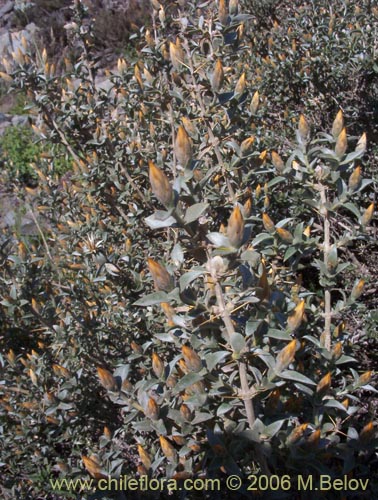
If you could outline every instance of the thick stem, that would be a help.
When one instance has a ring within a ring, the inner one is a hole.
[[[325,189],[325,185],[320,185],[320,192],[322,205],[321,214],[323,218],[324,240],[323,246],[324,264],[327,270],[328,268],[328,260],[330,248],[330,227],[329,216],[327,206],[327,198]],[[325,348],[329,351],[331,350],[331,323],[332,317],[331,300],[331,296],[330,287],[326,285],[324,295],[324,317],[325,321],[324,328],[324,344]]]

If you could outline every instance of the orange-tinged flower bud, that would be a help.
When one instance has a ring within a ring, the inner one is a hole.
[[[310,435],[307,439],[306,441],[306,445],[311,448],[314,449],[318,447],[320,439],[321,433],[320,429],[318,429],[311,433]]]
[[[177,458],[177,453],[174,447],[170,442],[170,441],[163,436],[160,436],[159,439],[161,448],[163,452],[167,459],[171,462],[176,462]]]
[[[175,154],[178,161],[183,167],[187,167],[192,157],[192,145],[191,140],[186,131],[184,126],[180,125],[177,132],[175,143]]]
[[[310,129],[307,120],[303,114],[300,116],[299,122],[298,129],[299,134],[303,141],[306,141],[309,135]]]
[[[142,354],[143,353],[143,349],[142,348],[137,342],[133,341],[131,341],[130,344],[130,346],[134,353],[138,354]]]
[[[255,140],[255,138],[256,137],[252,136],[243,141],[241,144],[240,148],[241,156],[246,156],[251,152],[253,144]]]
[[[261,195],[261,186],[262,185],[258,184],[255,190],[255,195],[256,199],[259,199]]]
[[[169,45],[169,53],[171,62],[174,68],[177,70],[179,69],[184,60],[184,53],[180,43],[179,39],[175,42],[177,43],[170,42]]]
[[[162,360],[158,354],[154,352],[152,355],[152,368],[156,376],[159,378],[164,374],[164,364]]]
[[[182,347],[182,352],[187,368],[191,371],[195,372],[199,372],[202,368],[202,363],[201,359],[196,352],[189,347],[185,345],[183,346]]]
[[[151,459],[149,455],[145,450],[142,445],[138,444],[137,446],[140,459],[143,465],[147,470],[150,469],[151,465]]]
[[[270,286],[268,280],[266,268],[264,263],[262,263],[262,271],[258,282],[257,287],[259,290],[257,291],[257,295],[260,300],[264,300],[269,298],[270,294]]]
[[[193,414],[189,407],[185,404],[182,404],[180,407],[180,413],[185,420],[190,421],[192,420],[193,416]]]
[[[53,364],[52,367],[55,374],[64,378],[68,378],[70,375],[70,373],[68,369],[58,364]]]
[[[359,436],[360,440],[363,444],[366,444],[370,442],[374,437],[375,432],[374,429],[374,425],[373,421],[370,421],[369,423],[365,425],[361,431]]]
[[[364,372],[359,378],[356,385],[359,387],[362,386],[367,385],[371,380],[373,371],[368,371],[366,372]]]
[[[243,241],[244,231],[244,226],[245,226],[243,217],[240,209],[238,205],[233,209],[230,217],[228,221],[227,230],[227,235],[229,239],[232,246],[236,248],[240,247]]]
[[[271,156],[273,165],[275,168],[278,174],[281,174],[283,171],[285,167],[285,165],[282,159],[278,153],[274,151],[272,151]]]
[[[351,294],[352,299],[356,300],[361,296],[365,283],[366,282],[362,279],[361,279],[357,281],[353,287]]]
[[[293,235],[287,230],[283,228],[277,228],[276,231],[279,236],[284,242],[288,243],[292,243],[294,238],[293,239]]]
[[[305,301],[301,300],[296,306],[292,314],[288,317],[287,322],[288,329],[291,331],[295,331],[301,324],[304,318],[305,310]]]
[[[222,63],[220,59],[219,58],[216,62],[212,77],[211,82],[212,87],[215,92],[219,92],[222,86],[224,79],[224,72]]]
[[[14,352],[13,349],[10,349],[7,354],[7,359],[10,365],[13,366],[15,365],[16,357]]]
[[[335,151],[336,156],[340,158],[344,155],[347,149],[348,144],[347,143],[347,139],[346,128],[344,127],[339,134],[336,142]]]
[[[156,402],[153,398],[150,397],[148,401],[147,406],[145,412],[146,416],[152,420],[156,421],[159,417],[159,410],[158,406]]]
[[[318,383],[316,389],[316,393],[319,395],[324,395],[329,389],[331,385],[331,372],[329,372],[324,376],[323,376],[321,380]]]
[[[219,0],[218,15],[218,17],[220,22],[224,27],[227,23],[228,17],[228,12],[225,0]]]
[[[140,70],[138,65],[137,63],[134,67],[134,76],[141,90],[145,89],[144,88],[144,84],[142,79]]]
[[[335,360],[339,359],[342,353],[342,342],[337,342],[334,347],[332,351],[332,355]]]
[[[332,134],[335,140],[336,140],[343,129],[344,127],[344,121],[343,114],[342,110],[339,110],[336,116],[332,126]]]
[[[250,216],[252,211],[252,199],[253,198],[249,197],[244,204],[243,208],[244,216],[246,218]]]
[[[168,207],[171,203],[173,199],[173,191],[168,178],[163,171],[158,168],[152,161],[149,161],[149,177],[152,191],[157,198],[164,206]]]
[[[364,132],[359,139],[356,147],[356,151],[365,151],[367,146],[367,137],[365,132]]]
[[[369,206],[364,212],[361,218],[361,225],[365,227],[366,226],[371,222],[374,213],[374,209],[375,205],[373,201]]]
[[[92,476],[97,479],[106,477],[101,471],[101,467],[96,457],[91,456],[93,457],[82,456],[82,460],[86,469],[89,473]]]
[[[229,5],[229,11],[230,15],[237,15],[238,11],[238,0],[230,0]]]
[[[192,137],[197,135],[198,133],[198,131],[196,127],[190,119],[184,116],[184,117],[181,118],[181,121],[187,132]]]
[[[103,434],[106,439],[110,440],[112,438],[112,434],[110,430],[107,426],[104,426],[103,430]]]
[[[344,406],[344,408],[347,410],[349,407],[349,400],[350,399],[346,398],[340,403]]]
[[[294,359],[297,346],[297,341],[298,340],[294,339],[288,343],[278,354],[276,359],[275,372],[279,372],[283,370],[291,364]]]
[[[240,77],[235,87],[234,94],[237,96],[242,95],[245,89],[246,83],[246,76],[244,72]]]
[[[270,232],[270,233],[275,231],[275,225],[271,218],[265,213],[263,213],[262,218],[264,227],[266,230],[266,231]]]
[[[97,367],[97,373],[101,384],[106,390],[113,391],[117,390],[117,384],[116,380],[111,373],[107,370],[103,368],[99,367]]]
[[[254,114],[257,112],[259,106],[260,100],[259,92],[257,90],[253,95],[251,103],[250,108],[251,113]]]
[[[357,166],[354,170],[350,176],[348,184],[349,190],[352,192],[356,191],[360,186],[362,178],[361,173],[361,166]]]
[[[304,423],[294,428],[288,438],[288,443],[291,444],[295,443],[296,442],[302,437],[308,426],[308,423]]]
[[[148,267],[154,281],[155,287],[158,290],[169,291],[172,287],[172,280],[171,276],[165,268],[165,267],[153,259],[148,257],[147,261]]]

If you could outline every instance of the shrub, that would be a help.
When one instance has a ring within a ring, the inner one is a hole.
[[[345,286],[345,274],[352,268],[346,257],[347,246],[364,237],[375,213],[367,194],[373,180],[365,176],[366,134],[347,135],[345,114],[340,110],[326,128],[300,114],[283,131],[286,143],[278,151],[267,99],[252,76],[258,70],[250,63],[262,54],[251,52],[248,41],[253,35],[253,17],[240,13],[234,1],[228,9],[221,0],[218,6],[180,5],[171,11],[153,3],[154,32],[142,28],[136,38],[140,59],[119,60],[117,72],[109,73],[112,88],[108,91],[96,87],[95,70],[84,48],[90,45],[91,33],[81,28],[85,7],[75,3],[76,43],[81,43],[83,57],[58,77],[43,54],[42,66],[26,52],[5,69],[16,85],[31,93],[43,119],[39,134],[66,147],[75,162],[72,174],[58,181],[43,166],[39,169],[41,206],[55,228],[35,241],[5,246],[2,311],[5,320],[33,328],[33,337],[16,345],[9,338],[1,365],[7,370],[1,410],[5,436],[2,453],[7,459],[5,478],[8,498],[17,491],[48,494],[47,477],[83,477],[84,469],[95,478],[138,471],[140,475],[171,478],[239,476],[244,479],[258,468],[261,473],[285,476],[329,474],[333,477],[350,474],[362,480],[370,479],[377,442],[374,416],[360,414],[365,390],[374,392],[372,371],[359,368],[343,320],[363,292],[363,279]],[[33,288],[24,279],[29,263],[34,263]],[[13,477],[30,476],[33,468],[32,483],[23,484]],[[282,106],[287,94],[275,98]],[[265,86],[273,85],[273,72]],[[370,480],[370,493],[377,491]]]

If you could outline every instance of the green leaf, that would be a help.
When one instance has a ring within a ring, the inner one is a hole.
[[[181,243],[176,243],[173,249],[172,248],[171,256],[172,260],[178,263],[178,264],[182,264],[184,261],[184,253],[181,245],[179,244]]]
[[[217,364],[221,362],[230,354],[229,351],[218,351],[209,354],[205,356],[206,365],[208,370],[208,371],[212,371],[216,366]]]
[[[264,434],[265,434],[271,438],[274,437],[281,428],[283,424],[285,421],[285,419],[280,419],[282,420],[278,420],[269,425],[264,428]]]
[[[277,176],[279,177],[274,177],[272,180],[267,183],[267,187],[270,188],[278,184],[284,182],[282,181],[286,181],[286,178],[281,176]]]
[[[180,379],[177,383],[173,390],[173,394],[177,394],[193,384],[203,379],[203,376],[198,373],[190,372]]]
[[[148,306],[158,304],[162,302],[168,302],[170,301],[169,296],[166,292],[160,291],[156,292],[154,292],[143,297],[133,303],[133,305],[138,306]]]
[[[279,373],[280,377],[285,379],[303,383],[311,385],[316,385],[316,383],[304,375],[300,373],[293,370],[285,370]]]
[[[221,233],[217,232],[214,232],[207,234],[207,237],[210,241],[212,243],[217,247],[231,247],[230,241],[229,240],[226,236]]]
[[[339,365],[347,363],[356,363],[357,361],[356,359],[350,356],[346,355],[342,355],[336,362],[336,363],[334,364]]]
[[[191,206],[187,209],[185,214],[184,221],[188,224],[196,220],[205,212],[209,205],[210,204],[206,203],[202,202],[203,203],[197,203]]]
[[[170,227],[176,223],[176,220],[170,214],[169,216],[169,212],[162,211],[158,211],[156,212],[150,216],[144,219],[145,223],[152,229],[157,229],[161,228]]]
[[[267,233],[263,232],[265,233],[261,233],[255,237],[252,243],[253,246],[257,246],[260,243],[267,240],[273,240],[273,238],[271,234]]]
[[[268,333],[267,334],[268,337],[273,338],[279,340],[285,340],[289,341],[293,339],[292,338],[290,334],[288,332],[275,329],[269,329]]]
[[[230,343],[232,348],[235,353],[239,353],[244,349],[246,345],[244,336],[236,332],[233,332],[230,336]]]
[[[346,202],[348,203],[343,203],[342,206],[351,212],[358,218],[360,218],[361,214],[357,206],[354,204],[350,202]]]
[[[202,276],[205,272],[202,268],[200,269],[193,269],[189,271],[181,276],[179,282],[180,290],[182,291],[192,282],[200,276]]]

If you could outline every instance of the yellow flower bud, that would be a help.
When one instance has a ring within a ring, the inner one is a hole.
[[[234,93],[237,97],[238,96],[242,95],[245,89],[246,83],[246,76],[244,72],[240,77],[235,87]]]
[[[332,134],[335,140],[336,139],[337,139],[344,127],[344,121],[343,114],[342,110],[339,110],[336,116],[332,126]]]
[[[234,209],[228,221],[227,230],[227,235],[229,239],[232,246],[236,248],[240,247],[243,241],[244,231],[244,220],[240,209],[238,205]]]
[[[152,367],[154,374],[155,372],[156,377],[160,378],[164,373],[164,364],[162,360],[158,354],[154,352],[152,355]]]
[[[150,469],[151,465],[151,459],[149,455],[142,446],[143,445],[138,444],[137,446],[140,459],[143,465],[147,470]]]
[[[316,393],[320,395],[324,395],[327,392],[331,385],[331,372],[328,372],[318,383],[316,389]]]
[[[266,231],[270,232],[270,233],[275,231],[275,225],[271,218],[265,213],[263,213],[262,218],[264,227],[266,230]]]
[[[271,156],[273,165],[275,168],[278,174],[281,174],[283,171],[285,167],[284,161],[282,159],[278,153],[274,151],[272,151]]]
[[[283,370],[292,363],[294,359],[297,346],[297,340],[293,339],[279,352],[277,356],[276,361],[275,372],[279,372]]]
[[[341,131],[337,138],[335,149],[335,151],[336,155],[340,158],[344,155],[347,149],[348,144],[347,143],[347,139],[346,128],[344,127]]]
[[[153,259],[148,257],[147,261],[148,267],[154,281],[155,287],[158,290],[162,290],[167,291],[171,290],[172,286],[172,280],[171,276],[165,268],[165,267]]]
[[[308,138],[310,130],[307,120],[303,114],[301,115],[300,116],[298,130],[299,134],[303,141],[304,141]]]
[[[171,462],[176,462],[177,457],[177,453],[175,449],[171,443],[164,436],[160,436],[159,439],[162,450],[167,459]]]
[[[160,202],[166,207],[170,205],[173,199],[173,191],[168,178],[162,170],[160,170],[150,159],[149,164],[149,177],[152,190],[155,195]]]
[[[363,226],[367,226],[370,222],[372,219],[374,212],[374,202],[369,205],[369,206],[364,212],[361,218],[361,225]]]
[[[360,166],[357,166],[354,170],[350,176],[349,180],[348,185],[350,191],[353,192],[359,188],[362,180],[361,171],[362,170]]]
[[[289,330],[292,331],[296,330],[301,324],[304,318],[305,312],[305,301],[301,300],[296,306],[292,314],[288,317],[287,321],[287,325]]]
[[[152,420],[156,421],[159,417],[159,410],[158,406],[156,402],[153,398],[150,397],[148,401],[147,406],[145,412],[146,416]]]
[[[280,238],[286,243],[292,243],[294,238],[293,239],[293,235],[287,230],[283,228],[277,228],[276,231]]]
[[[180,125],[177,132],[175,143],[175,154],[178,161],[183,167],[187,167],[192,157],[192,145],[191,140],[188,135],[183,125]]]
[[[202,368],[202,363],[201,359],[195,351],[189,347],[185,345],[183,346],[182,347],[182,352],[187,368],[191,371],[195,372],[199,372]]]
[[[260,100],[259,93],[257,90],[253,95],[251,103],[250,108],[251,113],[254,114],[257,112],[259,105]]]
[[[103,368],[99,367],[97,369],[97,373],[101,384],[106,390],[113,391],[117,390],[117,383],[115,379],[111,373],[107,370]]]
[[[215,92],[219,92],[219,91],[222,86],[224,79],[224,72],[222,63],[220,59],[219,58],[216,62],[211,82],[212,87]]]

